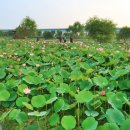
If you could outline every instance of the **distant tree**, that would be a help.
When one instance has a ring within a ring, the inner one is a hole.
[[[42,31],[41,30],[37,30],[37,35],[41,37],[42,37]]]
[[[122,40],[124,40],[124,42],[127,42],[128,39],[130,39],[130,27],[126,27],[128,26],[121,28],[118,34],[118,38]]]
[[[83,33],[84,29],[84,26],[79,22],[75,22],[74,24],[69,26],[69,32],[70,30],[73,34],[78,36]]]
[[[13,35],[13,31],[11,30],[7,31],[6,33],[8,37],[12,37]]]
[[[27,18],[24,18],[22,22],[16,29],[15,34],[15,38],[27,38],[34,37],[36,34],[37,30],[37,26],[35,21],[29,17],[25,17]]]
[[[0,37],[3,37],[5,34],[3,31],[0,31]]]
[[[43,37],[46,39],[50,39],[54,37],[54,32],[49,31],[45,31],[43,34]]]
[[[8,30],[6,31],[0,31],[0,37],[12,37],[13,35],[13,31],[12,30]]]
[[[92,17],[94,18],[90,18],[87,22],[85,28],[86,32],[87,30],[88,36],[89,36],[95,40],[97,40],[99,42],[108,42],[112,41],[115,37],[115,32],[116,26],[111,20],[105,19],[101,19],[97,17]]]
[[[58,30],[56,32],[57,36],[58,36],[62,35],[62,31]]]

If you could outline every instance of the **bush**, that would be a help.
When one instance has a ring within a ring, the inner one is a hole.
[[[45,31],[43,34],[43,37],[46,39],[50,39],[54,37],[54,33],[56,32]]]
[[[119,30],[118,38],[125,41],[126,42],[130,37],[130,27],[124,27],[122,28],[121,28],[120,32]]]
[[[37,31],[37,26],[34,20],[33,20],[29,17],[25,17],[27,18],[24,18],[21,24],[16,28],[14,38],[29,38],[34,37]]]
[[[88,33],[88,37],[89,36],[94,39],[98,41],[99,42],[110,42],[114,39],[115,35],[115,31],[116,27],[114,23],[112,21],[105,19],[101,19],[97,17],[92,17],[94,18],[90,18],[86,24],[85,29]]]

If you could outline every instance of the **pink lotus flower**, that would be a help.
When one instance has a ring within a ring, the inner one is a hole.
[[[12,56],[13,55],[8,55],[8,58],[11,58]]]
[[[45,49],[45,45],[41,47],[43,48],[41,49]]]
[[[18,63],[21,59],[19,58],[17,59]]]
[[[3,55],[6,55],[5,51],[4,53],[3,51]]]
[[[105,49],[101,48],[97,48],[98,51],[103,51]]]
[[[15,59],[16,59],[16,56],[12,57]]]
[[[22,74],[22,72],[19,71],[18,74],[20,77]]]
[[[128,57],[130,57],[130,54],[128,54]]]
[[[119,53],[118,49],[116,52],[115,50],[115,53]]]
[[[26,65],[26,63],[23,63],[22,66],[25,67]]]
[[[32,53],[30,53],[30,56],[34,56],[34,54]]]
[[[13,65],[10,65],[9,68],[12,69],[13,67]]]
[[[18,53],[14,53],[15,57],[17,54]]]
[[[5,57],[3,56],[5,55],[0,55],[1,58]]]
[[[104,91],[103,89],[100,93],[101,95],[105,95],[106,93],[105,89]]]
[[[31,91],[28,87],[24,89],[23,92],[26,94],[30,94]]]
[[[40,67],[40,64],[36,64],[36,67]]]
[[[34,46],[31,46],[31,48],[34,48]]]

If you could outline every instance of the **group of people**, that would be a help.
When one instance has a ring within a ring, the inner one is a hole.
[[[65,44],[67,41],[67,40],[64,34],[63,36],[61,35],[56,38],[58,38],[60,43],[64,42]],[[73,36],[71,34],[69,38],[71,44],[72,42],[73,44]]]
[[[64,35],[60,35],[56,38],[58,38],[60,43],[64,42],[65,44],[67,41],[66,36]],[[73,44],[73,35],[70,35],[69,39],[71,44],[72,42]],[[38,42],[40,40],[40,36],[38,35],[37,34],[36,41]]]

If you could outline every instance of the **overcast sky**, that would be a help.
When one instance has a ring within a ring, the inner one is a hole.
[[[118,27],[126,26],[130,26],[130,0],[0,0],[0,29],[13,29],[17,27],[20,23],[22,19],[28,16],[35,20],[38,26],[38,28],[65,28],[77,21],[84,23],[91,17],[96,16],[103,18],[107,18],[113,20],[115,24],[116,23]]]

